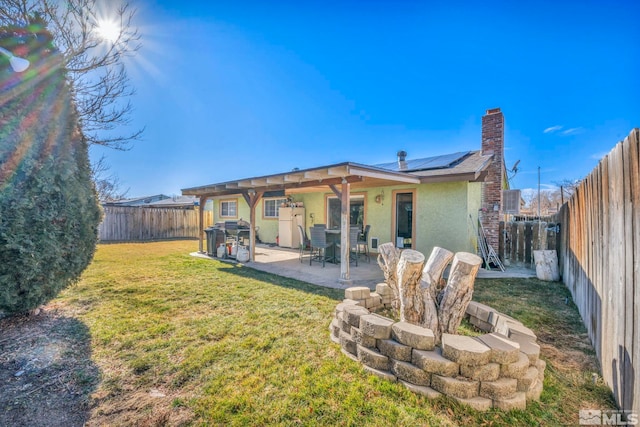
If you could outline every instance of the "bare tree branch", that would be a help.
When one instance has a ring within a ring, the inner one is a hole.
[[[25,27],[39,20],[44,24],[53,37],[53,43],[61,52],[75,98],[83,130],[90,144],[101,145],[120,150],[130,149],[132,143],[140,138],[144,129],[122,132],[131,122],[132,105],[127,101],[134,93],[124,66],[124,59],[140,49],[140,35],[132,23],[136,12],[127,0],[69,0],[62,2],[55,0],[3,0],[0,9],[0,26]],[[118,24],[118,33],[112,41],[104,40],[100,33],[100,26],[106,18]],[[101,8],[110,8],[110,16],[99,16]]]

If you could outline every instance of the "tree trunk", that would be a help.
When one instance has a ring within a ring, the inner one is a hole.
[[[432,330],[436,336],[439,329],[438,311],[436,303],[432,296],[428,288],[427,289],[423,288],[422,293],[424,309],[424,314],[421,321],[419,325],[425,328]]]
[[[445,283],[441,276],[455,254],[445,249],[435,246],[424,268],[421,283],[424,311],[420,325],[433,331],[439,331],[438,310],[437,298],[444,286]]]
[[[399,311],[399,297],[397,277],[397,265],[399,261],[401,252],[398,248],[395,247],[393,243],[390,242],[379,245],[377,261],[385,277],[385,281],[393,291],[394,295],[394,298],[392,302],[392,308]]]
[[[420,285],[425,258],[423,254],[415,250],[407,249],[402,252],[397,267],[397,281],[400,298],[400,320],[418,325],[421,323],[424,313],[424,304]]]
[[[444,271],[453,258],[454,254],[448,250],[438,247],[434,247],[430,256],[425,266],[423,273],[423,287],[427,287],[427,291],[431,294],[431,299],[435,302],[443,289],[445,284],[445,282],[442,277]]]
[[[459,252],[455,254],[448,280],[440,305],[438,316],[439,324],[439,332],[433,331],[436,336],[436,340],[438,343],[443,333],[456,334],[459,326],[465,314],[468,305],[472,298],[474,282],[479,268],[482,263],[482,259],[476,255],[464,252]]]
[[[558,266],[557,254],[555,250],[537,250],[533,252],[536,270],[536,275],[538,279],[545,281],[560,281]]]

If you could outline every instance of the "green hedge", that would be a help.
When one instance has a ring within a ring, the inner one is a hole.
[[[93,257],[97,240],[97,229],[102,216],[91,178],[87,145],[80,130],[76,110],[59,56],[49,48],[41,49],[30,49],[31,67],[24,73],[17,74],[1,64],[0,75],[0,312],[15,313],[27,311],[51,300],[63,289],[78,279]]]

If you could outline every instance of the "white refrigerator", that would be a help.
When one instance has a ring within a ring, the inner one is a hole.
[[[279,207],[279,247],[295,248],[299,248],[300,242],[298,227],[299,224],[304,230],[306,222],[305,215],[305,208],[295,207]]]

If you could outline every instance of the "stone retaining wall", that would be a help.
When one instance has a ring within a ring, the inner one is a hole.
[[[331,339],[340,345],[344,354],[353,359],[362,363],[367,371],[391,381],[399,381],[412,391],[434,399],[444,394],[478,410],[486,410],[493,407],[505,410],[526,408],[526,402],[539,399],[543,386],[545,362],[539,359],[540,348],[533,332],[518,321],[482,304],[471,302],[466,311],[471,324],[488,333],[477,337],[443,334],[441,345],[436,347],[433,331],[405,322],[397,322],[372,312],[377,309],[391,304],[392,293],[387,284],[378,284],[374,293],[365,287],[346,288],[344,301],[337,305],[330,327]]]

